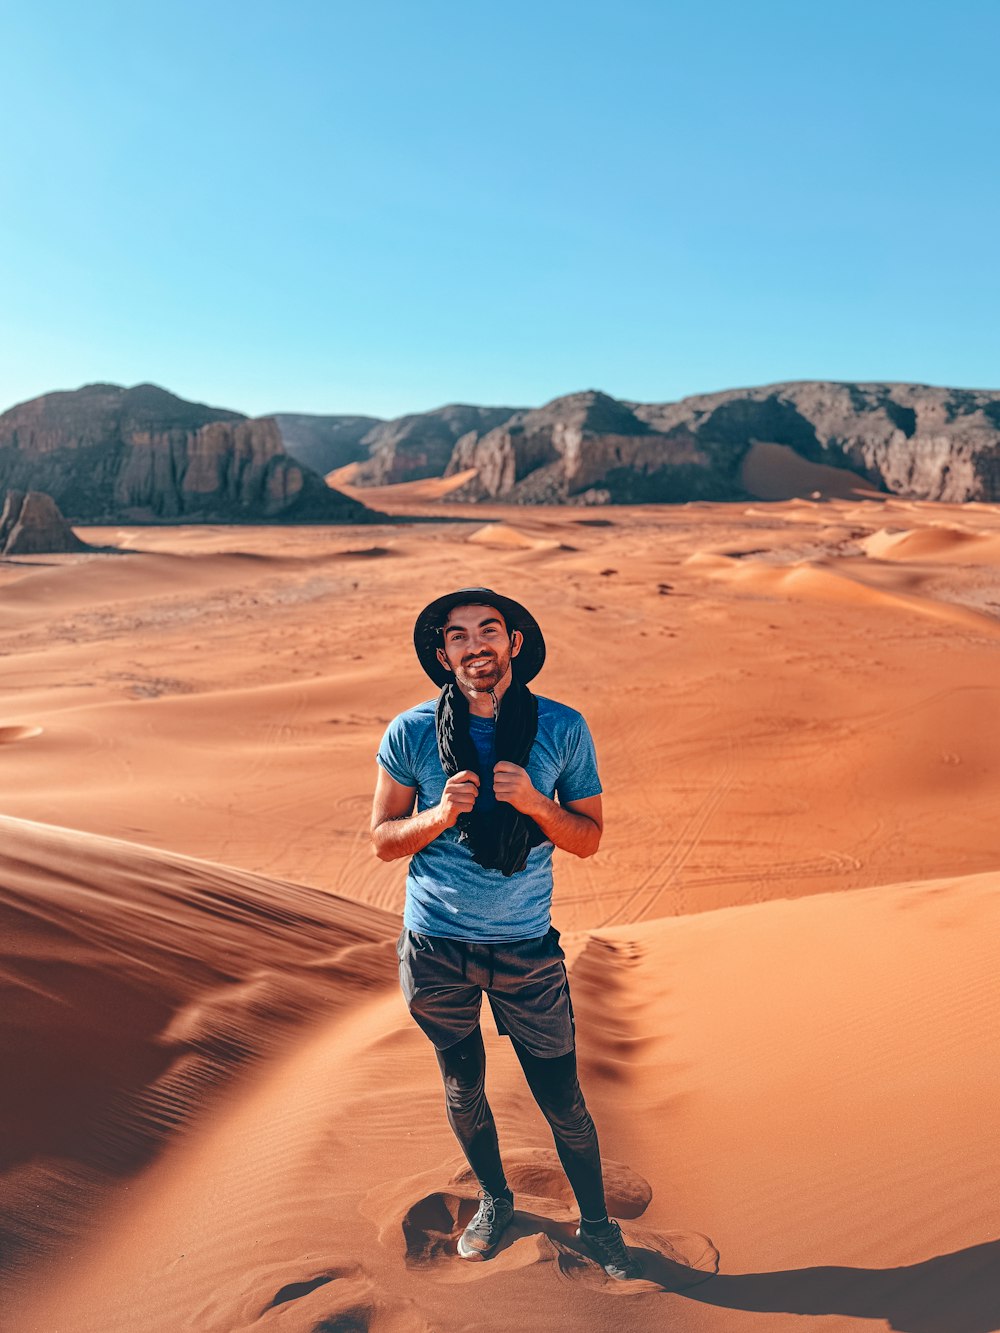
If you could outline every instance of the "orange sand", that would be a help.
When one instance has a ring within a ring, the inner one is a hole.
[[[987,1333],[1000,1327],[997,1107],[1000,736],[1000,509],[864,499],[620,509],[519,509],[441,504],[441,487],[415,483],[366,495],[423,521],[356,529],[232,527],[80,529],[82,537],[131,551],[0,561],[0,919],[3,923],[3,1235],[8,1273],[0,1322],[18,1333],[215,1333],[341,1330],[907,1330],[911,1333]],[[433,692],[412,656],[413,614],[438,590],[484,581],[528,603],[546,631],[550,656],[535,688],[583,710],[598,742],[608,827],[600,854],[585,862],[557,853],[554,919],[564,933],[577,1013],[582,1079],[601,1134],[613,1209],[647,1262],[647,1280],[616,1285],[576,1249],[571,1198],[543,1123],[505,1043],[488,1030],[492,1097],[521,1210],[509,1244],[489,1264],[463,1264],[452,1245],[476,1194],[444,1118],[436,1064],[398,996],[393,955],[406,865],[376,862],[366,839],[376,744],[389,717]]]

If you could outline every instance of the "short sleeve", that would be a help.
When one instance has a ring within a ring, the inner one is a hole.
[[[568,731],[566,739],[566,758],[563,770],[556,784],[556,789],[560,802],[575,801],[602,793],[602,788],[598,773],[595,747],[587,722],[578,714]]]
[[[404,786],[415,787],[417,783],[410,759],[405,725],[402,716],[398,716],[389,725],[384,734],[376,755],[377,761],[393,780]]]

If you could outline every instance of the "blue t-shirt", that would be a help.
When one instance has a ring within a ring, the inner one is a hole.
[[[510,876],[478,865],[454,826],[443,831],[425,848],[411,857],[406,883],[405,926],[417,933],[493,943],[544,936],[550,927],[553,844],[547,840],[530,850],[525,869]],[[567,706],[537,695],[539,727],[525,768],[536,790],[564,804],[602,793],[592,736],[582,714]],[[377,753],[377,761],[397,783],[416,788],[416,812],[439,804],[447,777],[439,758],[435,729],[436,698],[401,713],[389,724]],[[470,734],[480,758],[481,775],[477,809],[495,802],[492,781],[494,757],[494,719],[470,715]]]

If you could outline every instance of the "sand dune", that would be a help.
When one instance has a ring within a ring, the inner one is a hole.
[[[1000,1327],[996,1220],[997,843],[1000,735],[996,508],[841,499],[601,510],[442,505],[425,493],[409,502],[422,521],[366,529],[233,527],[93,529],[84,535],[123,553],[29,558],[0,563],[0,902],[5,1072],[3,1325],[24,1333],[232,1333],[236,1330],[664,1330],[900,1329],[913,1333],[990,1333]],[[599,855],[585,862],[557,853],[555,913],[571,968],[584,1086],[600,1127],[613,1205],[647,1264],[647,1279],[624,1287],[605,1278],[574,1242],[572,1202],[545,1129],[505,1043],[489,1031],[490,1087],[520,1206],[508,1243],[490,1264],[464,1265],[452,1249],[476,1194],[444,1119],[436,1065],[398,997],[393,956],[405,867],[373,860],[366,835],[376,744],[389,717],[432,693],[411,654],[412,615],[434,593],[481,581],[526,601],[545,629],[549,653],[536,689],[584,710],[598,743],[608,829]]]
[[[854,496],[879,497],[878,489],[861,476],[846,469],[811,463],[786,445],[756,441],[751,447],[741,464],[741,484],[750,494],[766,500],[784,500],[805,495],[815,499],[836,497],[847,498]]]
[[[353,463],[328,473],[325,479],[329,485],[381,512],[385,504],[391,508],[399,505],[408,506],[416,503],[437,501],[467,483],[477,472],[476,468],[466,469],[447,477],[431,477],[416,481],[404,482],[374,487],[358,487],[353,484],[357,475],[359,464]]]
[[[475,1191],[439,1113],[436,1071],[395,990],[389,918],[307,890],[106,840],[4,820],[4,908],[21,964],[15,999],[23,1038],[52,1052],[51,1086],[80,1103],[73,1068],[52,1049],[53,1036],[70,1037],[63,1008],[73,1006],[77,1073],[109,1057],[92,1109],[117,1108],[101,1133],[79,1124],[76,1145],[38,1124],[30,1158],[48,1215],[90,1230],[71,1249],[47,1248],[12,1286],[11,1326],[33,1330],[314,1328],[341,1317],[367,1328],[469,1328],[472,1293],[504,1312],[485,1327],[529,1327],[547,1309],[554,1327],[611,1328],[625,1298],[631,1328],[797,1327],[799,1314],[829,1316],[829,1327],[985,1328],[995,1309],[981,1275],[998,1250],[991,1199],[1000,1157],[992,1122],[1000,1081],[993,1050],[1000,1009],[993,957],[1000,910],[996,875],[872,889],[611,928],[575,939],[573,970],[583,1075],[604,1138],[610,1197],[648,1273],[623,1291],[580,1253],[566,1184],[502,1040],[490,1037],[493,1083],[520,1212],[503,1250],[490,1265],[466,1265],[453,1254],[454,1237],[472,1209]],[[920,1323],[929,1291],[948,1312],[949,1324]],[[153,1150],[157,1155],[125,1192],[103,1179],[135,1173]],[[136,1145],[137,1108],[153,1108],[148,1140]],[[15,1210],[31,1197],[22,1177],[15,1182]],[[20,1105],[9,1123],[36,1120]],[[28,1150],[5,1134],[11,1156]]]
[[[1,727],[41,731],[3,747],[0,806],[7,814],[125,838],[313,885],[396,912],[402,903],[399,871],[371,861],[365,834],[377,741],[392,713],[432,692],[411,654],[412,615],[426,593],[483,577],[532,605],[547,631],[549,652],[539,689],[585,710],[597,738],[610,828],[616,830],[594,861],[565,860],[557,890],[564,924],[576,928],[872,883],[989,869],[996,863],[992,813],[1000,796],[994,628],[999,600],[988,567],[877,560],[858,553],[865,538],[886,525],[887,505],[872,506],[867,527],[840,502],[812,506],[811,531],[796,502],[760,508],[757,518],[722,507],[642,510],[532,512],[530,533],[560,534],[569,549],[481,548],[467,540],[484,520],[370,529],[361,548],[356,533],[338,529],[149,530],[156,552],[8,564],[0,570],[0,613],[8,627],[0,663]],[[691,554],[745,553],[699,563]],[[502,512],[498,520],[520,528],[524,519]]]
[[[1000,536],[984,533],[978,533],[946,524],[936,525],[930,527],[899,531],[880,530],[868,538],[864,544],[867,553],[881,560],[911,560],[915,561],[938,560],[972,564],[1000,564]]]
[[[272,1050],[286,1030],[342,1006],[346,997],[384,984],[395,919],[309,889],[106,838],[0,817],[5,1001],[4,1052],[7,1071],[31,1068],[31,1077],[11,1081],[1,1120],[5,1166],[14,1168],[13,1191],[3,1210],[7,1246],[23,1251],[68,1220],[82,1178],[98,1186],[141,1165],[162,1141],[195,1114],[205,1097],[245,1062]],[[46,1209],[41,1238],[35,1235],[40,1205]]]
[[[801,560],[790,567],[781,567],[769,562],[738,559],[700,551],[690,557],[688,563],[711,576],[735,581],[745,589],[791,597],[902,610],[978,630],[985,634],[1000,634],[1000,624],[993,615],[977,612],[932,596],[923,596],[909,590],[922,581],[906,573],[888,579],[862,564]]]
[[[522,525],[515,525],[501,522],[488,524],[469,535],[468,542],[501,549],[534,551],[558,549],[561,544],[557,538],[537,529],[533,531]],[[573,549],[563,544],[566,549]]]

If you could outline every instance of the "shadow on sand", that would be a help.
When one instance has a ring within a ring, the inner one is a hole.
[[[688,1299],[722,1308],[806,1315],[840,1315],[883,1320],[900,1333],[996,1333],[1000,1328],[1000,1239],[908,1266],[882,1270],[837,1267],[820,1267],[768,1273],[710,1277],[684,1293]],[[677,1290],[669,1281],[666,1289]]]
[[[676,1264],[663,1254],[639,1245],[631,1248],[643,1263],[643,1279],[693,1301],[719,1308],[766,1313],[821,1316],[834,1315],[884,1321],[898,1333],[1000,1333],[1000,1239],[908,1266],[879,1270],[829,1266],[757,1274],[715,1275]],[[566,1229],[529,1214],[535,1228],[568,1245]],[[569,1242],[571,1250],[580,1244]]]

